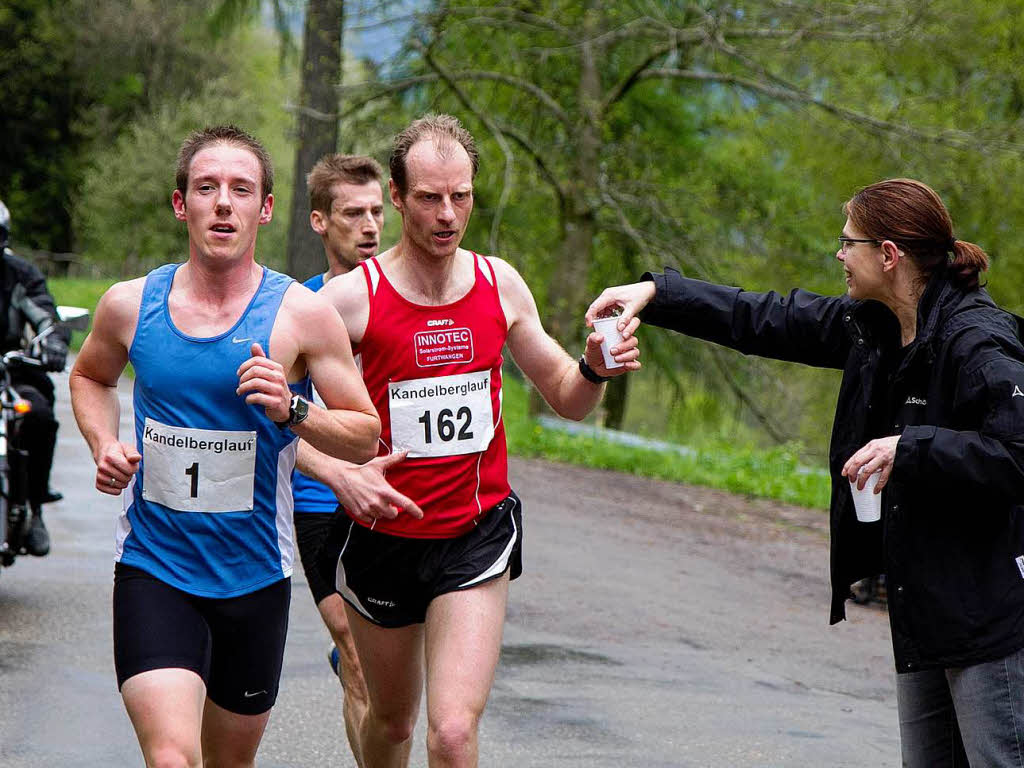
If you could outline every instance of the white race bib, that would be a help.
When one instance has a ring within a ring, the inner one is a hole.
[[[477,372],[389,383],[389,401],[392,447],[394,451],[407,450],[409,458],[450,456],[484,452],[494,436],[494,419],[490,389],[490,370]]]
[[[257,433],[253,431],[229,431],[196,429],[164,425],[147,417],[144,424],[142,456],[144,461],[143,498],[175,510],[213,513],[253,509]]]

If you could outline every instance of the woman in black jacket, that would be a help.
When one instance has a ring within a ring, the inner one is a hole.
[[[831,437],[831,624],[843,620],[851,583],[881,571],[887,574],[904,766],[1024,766],[1024,352],[1016,317],[998,308],[978,282],[989,261],[980,247],[954,238],[949,214],[937,194],[921,182],[894,178],[864,188],[843,206],[847,217],[836,256],[845,265],[846,296],[825,297],[796,289],[787,295],[750,292],[685,278],[675,271],[644,275],[639,283],[606,289],[588,310],[588,323],[617,305],[622,311],[619,326],[627,338],[640,320],[752,354],[844,370]],[[876,472],[883,510],[881,523],[857,521],[850,487]]]

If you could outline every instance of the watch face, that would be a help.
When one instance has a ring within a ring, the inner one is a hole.
[[[309,403],[301,397],[296,395],[293,399],[291,407],[291,413],[290,422],[295,425],[305,419],[308,414]]]

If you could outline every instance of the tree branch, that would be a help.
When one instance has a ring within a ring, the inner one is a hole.
[[[832,103],[792,86],[780,85],[775,86],[759,81],[724,73],[706,71],[673,69],[648,69],[638,75],[637,79],[648,79],[665,78],[729,84],[778,100],[812,105],[826,112],[879,133],[893,134],[959,149],[976,149],[980,138],[965,131],[946,131],[934,134],[919,130],[908,125],[879,119]],[[1018,154],[1024,153],[1024,146],[1014,143],[989,140],[985,142],[991,148]]]
[[[303,115],[313,120],[320,122],[331,122],[338,119],[337,113],[327,113],[313,108],[295,104],[289,101],[284,104],[285,110],[297,115]]]
[[[612,211],[619,223],[620,230],[633,241],[639,252],[644,253],[649,247],[650,241],[642,236],[635,228],[623,210],[621,205],[612,195],[607,188],[606,181],[602,176],[600,188],[601,197],[604,202],[606,207]]]
[[[564,210],[566,206],[567,193],[559,180],[551,170],[550,165],[537,147],[523,134],[519,130],[502,123],[500,130],[519,145],[532,157],[541,174],[548,182],[553,189],[558,200],[560,210]]]
[[[744,388],[734,377],[730,368],[723,358],[723,352],[721,348],[711,345],[710,350],[712,358],[722,375],[724,382],[741,403],[747,407],[757,420],[774,440],[779,443],[785,443],[790,440],[781,429],[775,425],[766,412],[762,410],[746,392]]]
[[[648,68],[659,58],[675,50],[679,46],[675,39],[654,49],[631,71],[614,86],[606,95],[599,106],[597,112],[598,118],[604,118],[609,108],[625,96],[628,92],[640,79],[643,72]]]
[[[539,101],[562,123],[567,127],[571,127],[571,121],[568,115],[555,99],[543,89],[535,84],[518,77],[499,72],[480,70],[461,70],[450,75],[457,80],[481,80],[498,82],[528,93]],[[376,90],[356,102],[349,112],[382,97],[407,90],[413,86],[429,82],[436,82],[441,76],[436,73],[413,76],[392,81],[374,82],[365,82],[349,85],[338,86],[341,95],[370,87]]]
[[[699,42],[707,36],[707,30],[702,26],[687,28],[679,28],[645,15],[632,20],[615,29],[563,46],[528,49],[553,53],[558,53],[577,49],[583,45],[589,44],[596,48],[603,49],[623,40],[652,39],[662,40],[667,34],[679,43]]]
[[[505,164],[502,188],[492,221],[489,236],[489,249],[492,254],[498,254],[498,235],[503,214],[509,200],[513,181],[514,156],[499,126],[482,110],[476,106],[450,73],[437,62],[430,50],[418,44],[428,66],[436,72],[441,80],[455,95],[461,103],[481,121],[491,134],[505,157]]]
[[[453,14],[492,15],[517,21],[554,32],[561,35],[571,36],[572,30],[548,17],[508,6],[491,7],[475,6],[452,6],[445,9],[446,13]]]
[[[400,93],[421,84],[436,82],[440,77],[435,73],[412,76],[388,81],[369,81],[352,84],[345,84],[337,86],[339,97],[347,99],[347,108],[341,114],[342,118],[347,117],[372,102],[390,95]],[[359,98],[353,99],[348,95],[360,91],[368,92]]]

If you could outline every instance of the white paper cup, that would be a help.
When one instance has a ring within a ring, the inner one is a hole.
[[[604,340],[601,344],[601,350],[603,355],[605,368],[614,368],[621,367],[625,364],[616,361],[610,352],[611,348],[616,346],[621,343],[623,339],[617,327],[619,317],[608,317],[593,320],[593,327],[595,331],[603,335]]]
[[[881,494],[873,493],[879,478],[879,473],[875,472],[868,476],[863,490],[858,490],[855,480],[851,481],[851,490],[853,497],[857,519],[861,522],[874,522],[879,520],[881,515]]]

